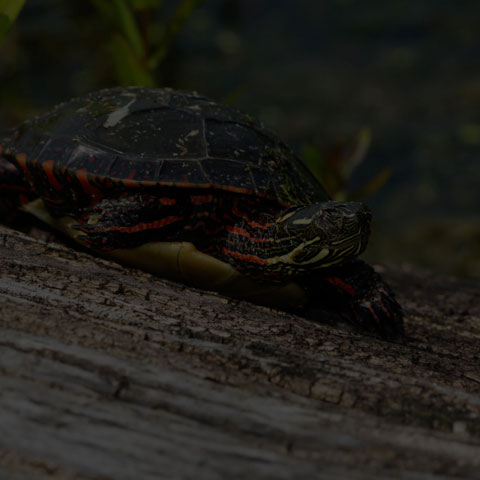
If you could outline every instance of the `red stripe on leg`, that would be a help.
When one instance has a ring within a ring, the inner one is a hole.
[[[337,277],[327,277],[326,280],[333,285],[337,287],[339,287],[347,293],[351,295],[356,295],[357,292],[355,290],[351,285],[344,282],[344,281]]]

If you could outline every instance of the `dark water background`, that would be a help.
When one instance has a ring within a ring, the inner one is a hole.
[[[472,0],[449,1],[313,0],[294,1],[252,0],[207,0],[190,18],[173,43],[158,76],[158,85],[198,91],[219,100],[229,96],[236,106],[260,118],[298,151],[306,143],[326,152],[334,146],[355,137],[362,128],[369,127],[373,139],[365,161],[351,180],[351,188],[360,185],[388,165],[394,172],[387,184],[366,200],[375,213],[374,233],[367,257],[382,261],[408,261],[480,279],[480,2]],[[75,95],[116,84],[100,20],[94,18],[88,1],[29,0],[17,23],[0,49],[0,127],[11,125]],[[177,2],[167,0],[163,9],[168,13]]]

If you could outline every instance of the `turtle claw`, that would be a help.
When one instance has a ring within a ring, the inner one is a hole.
[[[366,330],[378,332],[382,337],[391,338],[404,335],[404,331],[402,317],[402,311],[400,306],[392,296],[380,291],[379,295],[369,300],[365,300],[354,306],[360,320],[359,325]]]
[[[354,311],[353,322],[363,329],[369,331],[378,332],[383,338],[391,338],[404,335],[402,309],[379,275],[373,285],[381,287],[377,289],[370,288],[366,291],[362,291],[362,298],[354,298],[350,308]]]
[[[401,308],[396,301],[392,302],[388,309],[384,309],[384,306],[374,302],[368,301],[362,301],[360,304],[356,302],[351,303],[346,309],[341,312],[342,318],[348,322],[361,330],[379,334],[381,337],[389,339],[404,335],[404,331],[402,317]]]

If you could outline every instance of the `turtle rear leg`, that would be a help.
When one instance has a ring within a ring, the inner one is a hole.
[[[34,199],[35,195],[29,183],[25,180],[22,172],[11,162],[5,156],[1,156],[1,147],[0,150],[0,221],[8,223],[12,222],[18,214],[19,208]]]
[[[312,276],[305,282],[307,294],[310,299],[310,307],[309,316],[315,315],[315,310],[324,308],[334,311],[339,311],[342,317],[362,329],[375,331],[388,338],[404,334],[402,309],[396,300],[391,289],[377,272],[370,266],[361,260],[356,259],[343,264],[322,270],[321,275]]]
[[[75,239],[88,247],[99,251],[106,252],[120,248],[133,248],[151,241],[167,241],[179,238],[179,233],[183,228],[188,212],[179,202],[172,203],[170,198],[139,193],[125,196],[121,198],[104,198],[93,206],[83,209],[76,214],[77,225],[72,225],[71,229],[76,232]]]

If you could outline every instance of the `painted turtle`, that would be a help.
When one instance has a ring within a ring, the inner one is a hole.
[[[286,309],[314,311],[317,306],[331,308],[361,326],[388,334],[402,331],[402,312],[389,288],[372,268],[355,258],[367,245],[371,213],[362,203],[331,201],[325,191],[287,146],[247,115],[196,94],[164,89],[130,87],[106,89],[74,99],[5,133],[0,141],[0,204],[11,210],[12,205],[27,211],[91,249],[131,265],[196,286]]]

